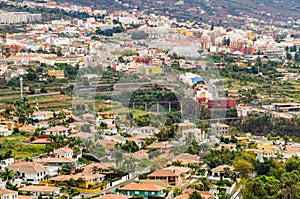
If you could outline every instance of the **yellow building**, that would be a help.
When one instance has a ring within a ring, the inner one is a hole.
[[[146,68],[146,75],[151,75],[149,76],[157,74],[161,74],[163,71],[162,67],[158,66],[160,65],[156,65],[154,66],[150,66]]]
[[[53,76],[57,79],[64,79],[65,77],[64,70],[48,70],[48,76],[52,76],[51,77]]]
[[[193,34],[191,31],[183,29],[179,29],[181,30],[178,30],[179,34],[183,34],[182,35],[190,37],[194,35]]]
[[[76,187],[80,188],[87,189],[91,187],[101,187],[105,186],[105,184],[101,182],[103,182],[105,178],[105,175],[101,174],[91,174],[77,173],[79,174],[63,175],[62,175],[50,178],[48,182],[51,184],[55,184],[61,182],[69,182],[71,178],[72,179],[75,181],[76,185]]]

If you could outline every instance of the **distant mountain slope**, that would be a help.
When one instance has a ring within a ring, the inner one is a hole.
[[[265,20],[285,20],[289,17],[296,19],[300,19],[300,0],[183,0],[184,4],[180,4],[179,0],[109,0],[111,1],[103,0],[57,0],[59,1],[70,2],[78,4],[82,4],[91,6],[102,9],[116,10],[134,8],[148,12],[153,12],[173,16],[184,19],[194,19],[208,21],[208,20],[216,21],[224,19],[224,16],[230,15],[254,17]],[[199,14],[203,9],[206,13]]]

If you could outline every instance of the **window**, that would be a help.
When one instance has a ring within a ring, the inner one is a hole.
[[[139,194],[139,191],[135,191],[135,194]]]

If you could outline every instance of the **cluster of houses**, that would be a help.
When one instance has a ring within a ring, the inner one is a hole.
[[[62,187],[73,181],[72,186],[78,189],[81,195],[91,194],[90,190],[99,193],[104,190],[111,190],[117,188],[117,193],[113,193],[99,197],[121,197],[126,198],[132,195],[139,195],[144,198],[169,198],[173,197],[175,187],[182,190],[182,194],[174,198],[186,198],[192,190],[188,186],[200,178],[205,178],[212,183],[216,183],[221,180],[228,180],[232,185],[227,187],[221,186],[228,194],[232,194],[236,188],[236,184],[228,173],[238,175],[232,165],[221,165],[215,168],[208,168],[199,156],[185,153],[174,156],[172,149],[177,143],[171,141],[159,142],[155,141],[147,146],[143,148],[144,142],[159,132],[159,129],[151,126],[147,126],[136,128],[130,128],[126,131],[130,136],[123,137],[115,129],[114,115],[110,112],[99,112],[97,115],[97,123],[105,122],[107,127],[104,131],[100,140],[95,139],[95,133],[91,132],[85,132],[78,129],[84,120],[70,115],[65,117],[64,120],[73,121],[67,126],[57,126],[45,128],[37,139],[33,140],[30,144],[44,144],[48,145],[52,143],[51,136],[61,136],[71,139],[75,138],[86,139],[98,142],[103,145],[108,155],[116,144],[124,144],[127,142],[135,142],[140,149],[132,153],[123,153],[124,158],[131,156],[138,160],[146,159],[151,161],[153,156],[149,151],[160,151],[158,156],[170,161],[160,167],[147,173],[144,177],[139,179],[140,171],[135,171],[119,174],[116,173],[116,164],[111,162],[95,163],[84,165],[78,160],[82,157],[82,149],[75,151],[71,146],[65,146],[54,150],[48,154],[42,154],[38,157],[34,157],[32,162],[23,160],[16,160],[10,157],[1,161],[0,168],[4,173],[7,168],[14,173],[12,181],[18,187],[18,192],[5,189],[4,186],[7,180],[0,181],[0,196],[7,198],[16,198],[16,193],[20,199],[25,195],[31,195],[27,198],[36,198],[40,196],[46,198],[51,196],[55,198],[64,194]],[[244,137],[235,137],[236,142],[228,142],[232,137],[230,126],[220,123],[212,123],[207,132],[198,128],[192,123],[187,121],[178,124],[178,134],[182,137],[178,140],[183,143],[187,140],[191,134],[198,143],[206,143],[214,147],[214,143],[217,150],[237,150],[238,147],[245,146],[250,143],[254,143],[255,147],[248,149],[256,154],[257,160],[263,162],[265,158],[278,158],[281,156],[286,159],[296,155],[300,155],[300,145],[295,143],[287,143],[283,140],[269,141],[265,138],[252,136],[248,134]],[[219,186],[213,184],[208,191],[198,191],[203,198],[218,198]],[[32,113],[35,120],[46,122],[53,117],[53,113],[45,111]],[[33,126],[24,126],[23,130],[30,129],[34,131],[23,131],[30,134],[34,132],[37,127]],[[62,169],[69,166],[73,168],[69,173],[62,173]],[[198,168],[204,172],[195,172],[193,168]],[[112,176],[117,176],[116,180],[112,180]],[[181,164],[176,166],[176,162]]]

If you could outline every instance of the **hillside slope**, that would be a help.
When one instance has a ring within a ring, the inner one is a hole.
[[[226,20],[226,15],[232,15],[244,17],[254,17],[259,19],[268,21],[275,20],[285,21],[291,19],[300,19],[300,0],[223,0],[183,0],[184,4],[178,4],[179,0],[159,0],[161,1],[153,0],[115,0],[111,1],[103,0],[87,0],[83,1],[77,0],[59,0],[57,1],[71,2],[77,4],[82,4],[101,9],[115,10],[126,9],[135,9],[149,13],[153,13],[168,15],[176,17],[179,19],[188,20],[195,19],[201,21],[210,21],[217,22],[220,20]]]

